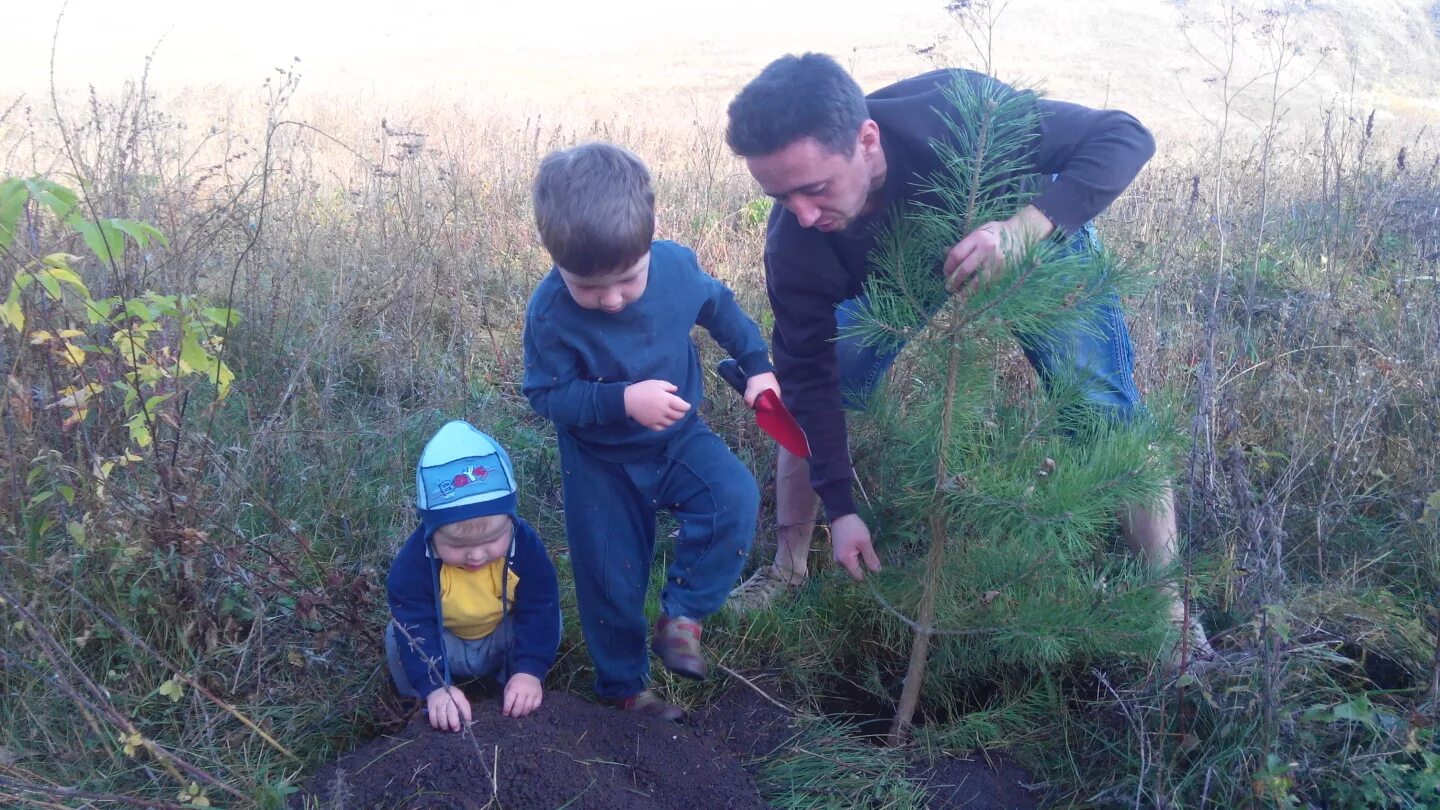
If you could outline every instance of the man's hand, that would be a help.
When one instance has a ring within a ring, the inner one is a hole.
[[[1049,235],[1054,229],[1053,223],[1039,209],[1030,204],[1010,218],[986,223],[965,236],[947,252],[943,268],[947,290],[963,298],[987,283],[1004,265],[1006,260],[1018,257],[1033,243]]]
[[[745,391],[743,396],[746,406],[753,408],[757,397],[765,390],[774,390],[776,397],[780,396],[780,390],[776,376],[772,371],[751,376],[747,379]]]
[[[504,689],[503,706],[503,715],[510,717],[524,717],[540,705],[543,697],[543,688],[540,680],[533,675],[525,673],[517,673],[509,678]]]
[[[684,416],[690,409],[691,405],[676,395],[677,386],[664,380],[647,380],[628,385],[624,391],[624,404],[627,415],[646,428],[658,431],[666,429]]]
[[[427,712],[430,724],[437,730],[460,731],[472,718],[470,703],[462,690],[454,686],[447,686],[432,691],[427,697]]]
[[[866,569],[873,573],[881,570],[881,566],[873,547],[869,529],[859,515],[853,513],[842,516],[831,521],[830,530],[834,558],[850,575],[855,581],[863,581],[865,574],[861,566],[862,560]]]

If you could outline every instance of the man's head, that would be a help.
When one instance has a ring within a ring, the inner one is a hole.
[[[416,498],[417,514],[439,558],[445,563],[465,567],[478,568],[504,555],[509,545],[516,506],[517,484],[508,454],[493,438],[463,421],[451,421],[440,428],[425,446],[416,468]]]
[[[649,254],[655,226],[654,195],[648,170],[635,154],[616,146],[602,143],[589,143],[552,153],[543,159],[532,188],[537,226],[542,241],[576,302],[584,308],[616,312],[643,295],[648,276]]]
[[[853,78],[833,59],[823,54],[808,53],[802,56],[787,55],[771,63],[731,101],[726,139],[733,152],[746,159],[747,168],[767,194],[793,213],[801,225],[827,231],[842,230],[871,209],[885,180],[885,163],[878,126],[869,117],[863,92]]]

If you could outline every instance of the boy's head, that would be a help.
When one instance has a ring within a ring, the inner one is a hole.
[[[771,63],[734,98],[729,106],[726,139],[733,152],[746,160],[747,167],[766,193],[793,213],[802,226],[831,232],[845,228],[870,207],[886,176],[878,125],[870,119],[864,94],[858,84],[831,56],[809,52],[801,56],[787,55]]]
[[[536,220],[540,237],[576,302],[585,308],[616,312],[643,294],[648,273],[648,257],[655,226],[654,197],[649,172],[639,158],[625,149],[605,143],[589,143],[548,154],[542,161],[532,188]]]
[[[508,549],[516,506],[517,487],[509,455],[493,438],[462,421],[451,421],[440,428],[423,449],[416,471],[416,494],[417,514],[440,559],[447,564],[478,568],[504,555]]]

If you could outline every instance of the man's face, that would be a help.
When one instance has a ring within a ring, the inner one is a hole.
[[[442,526],[435,530],[432,539],[436,555],[445,564],[470,570],[478,570],[503,557],[508,552],[513,532],[513,523],[508,515],[493,515],[473,518]]]
[[[574,301],[582,308],[615,314],[643,296],[647,285],[650,255],[648,251],[630,266],[597,276],[579,276],[571,273],[563,268],[559,268],[560,275]]]
[[[812,137],[806,136],[771,154],[746,158],[747,168],[766,194],[795,215],[800,225],[828,232],[844,230],[862,215],[870,212],[884,182],[885,162],[880,147],[878,128],[873,121],[866,121],[857,135],[855,147],[849,155],[832,152]]]

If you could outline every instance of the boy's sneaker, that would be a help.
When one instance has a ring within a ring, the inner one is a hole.
[[[641,716],[648,717],[670,722],[682,722],[685,718],[685,711],[663,700],[650,689],[646,689],[638,694],[624,698],[608,700],[606,702],[622,711],[634,713]]]
[[[744,583],[733,589],[726,604],[734,611],[743,613],[763,610],[767,608],[779,597],[793,594],[805,580],[803,576],[796,580],[792,576],[780,571],[774,564],[759,567]]]
[[[702,628],[698,621],[685,617],[670,617],[662,614],[657,620],[652,634],[651,649],[662,661],[666,668],[677,675],[696,680],[703,680],[707,674],[707,665],[700,647]]]

